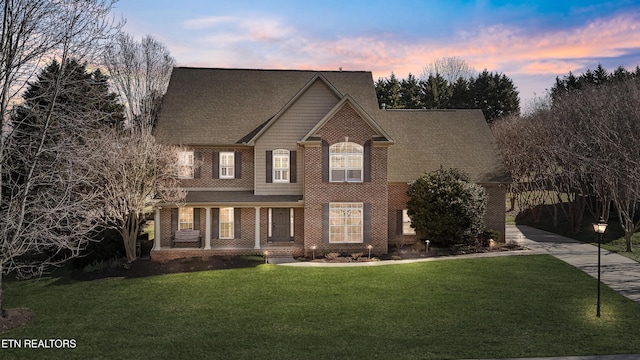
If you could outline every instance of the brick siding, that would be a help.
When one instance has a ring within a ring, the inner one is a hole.
[[[417,235],[396,235],[397,228],[396,214],[397,210],[406,209],[406,204],[409,199],[406,193],[409,185],[405,183],[393,183],[389,185],[389,200],[388,213],[389,239],[390,245],[411,244],[420,238],[419,234]],[[504,241],[505,225],[505,207],[506,187],[495,184],[479,184],[484,187],[488,195],[487,204],[487,210],[484,217],[485,226],[489,229],[497,230],[501,236],[501,241]]]
[[[204,148],[196,147],[188,149],[194,151],[194,153],[199,152],[202,158],[200,161],[195,160],[200,167],[200,177],[191,179],[181,179],[181,186],[185,188],[232,188],[253,189],[254,183],[254,155],[253,148],[241,147],[243,148],[221,147],[208,147]],[[213,179],[212,160],[213,151],[218,152],[240,152],[242,161],[241,168],[241,175],[240,179]]]
[[[388,195],[387,178],[387,147],[374,145],[371,150],[371,182],[353,183],[331,183],[322,181],[322,148],[317,146],[307,146],[304,152],[305,200],[304,217],[305,240],[304,244],[306,254],[311,255],[311,246],[317,246],[316,255],[321,255],[326,252],[367,252],[366,243],[351,244],[339,244],[323,242],[323,204],[334,202],[356,202],[369,203],[371,207],[371,237],[372,253],[379,254],[384,254],[388,252],[387,239],[387,199]],[[376,134],[360,117],[350,105],[346,104],[319,131],[321,138],[331,144],[345,141],[348,135],[348,141],[362,145]]]

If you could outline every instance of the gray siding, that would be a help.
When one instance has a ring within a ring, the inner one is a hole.
[[[302,148],[297,146],[297,142],[313,128],[337,103],[339,99],[326,85],[323,81],[317,80],[281,116],[264,134],[256,141],[254,150],[255,168],[255,195],[273,195],[277,194],[288,195],[302,195],[304,185],[303,181],[304,159]],[[297,151],[297,183],[266,183],[266,150],[285,149],[291,151]]]

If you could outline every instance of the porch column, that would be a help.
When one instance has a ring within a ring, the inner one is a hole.
[[[161,248],[161,235],[160,216],[160,212],[161,208],[156,206],[155,210],[154,219],[154,249],[156,250],[160,250]]]
[[[254,249],[260,249],[260,207],[255,207],[255,244]]]
[[[211,208],[206,206],[205,211],[206,216],[205,223],[205,245],[204,249],[206,250],[211,249]]]

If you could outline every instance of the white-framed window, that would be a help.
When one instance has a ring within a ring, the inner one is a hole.
[[[194,213],[193,208],[184,208],[182,207],[178,209],[178,230],[192,230],[194,226],[193,227],[194,221]]]
[[[219,175],[220,179],[231,179],[235,178],[234,166],[235,162],[234,157],[234,152],[220,152],[219,155]]]
[[[409,216],[408,217],[407,209],[403,209],[405,210],[402,210],[402,234],[405,235],[415,235],[416,233],[415,229],[411,226],[411,220]]]
[[[329,203],[329,243],[363,243],[363,203]]]
[[[282,149],[278,149],[273,151],[272,155],[273,157],[272,165],[273,169],[273,183],[288,183],[290,178],[289,176],[290,170],[290,151]]]
[[[341,142],[330,146],[329,151],[330,182],[363,182],[363,147],[355,143],[349,142]]]
[[[219,239],[233,239],[235,231],[234,230],[234,208],[220,208],[219,213]]]
[[[178,168],[178,177],[184,179],[192,179],[194,176],[194,151],[183,151],[179,153]]]

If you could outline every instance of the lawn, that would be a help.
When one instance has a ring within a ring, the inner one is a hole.
[[[76,339],[76,349],[0,349],[0,358],[44,358],[85,359],[113,358],[302,359],[372,358],[389,359],[456,359],[640,353],[640,306],[604,287],[602,317],[595,318],[596,280],[552,257],[539,255],[443,261],[372,267],[340,268],[304,268],[263,265],[253,268],[209,271],[130,279],[110,279],[81,282],[70,281],[65,277],[6,283],[5,296],[7,307],[30,307],[37,316],[29,326],[0,335],[4,339]]]

